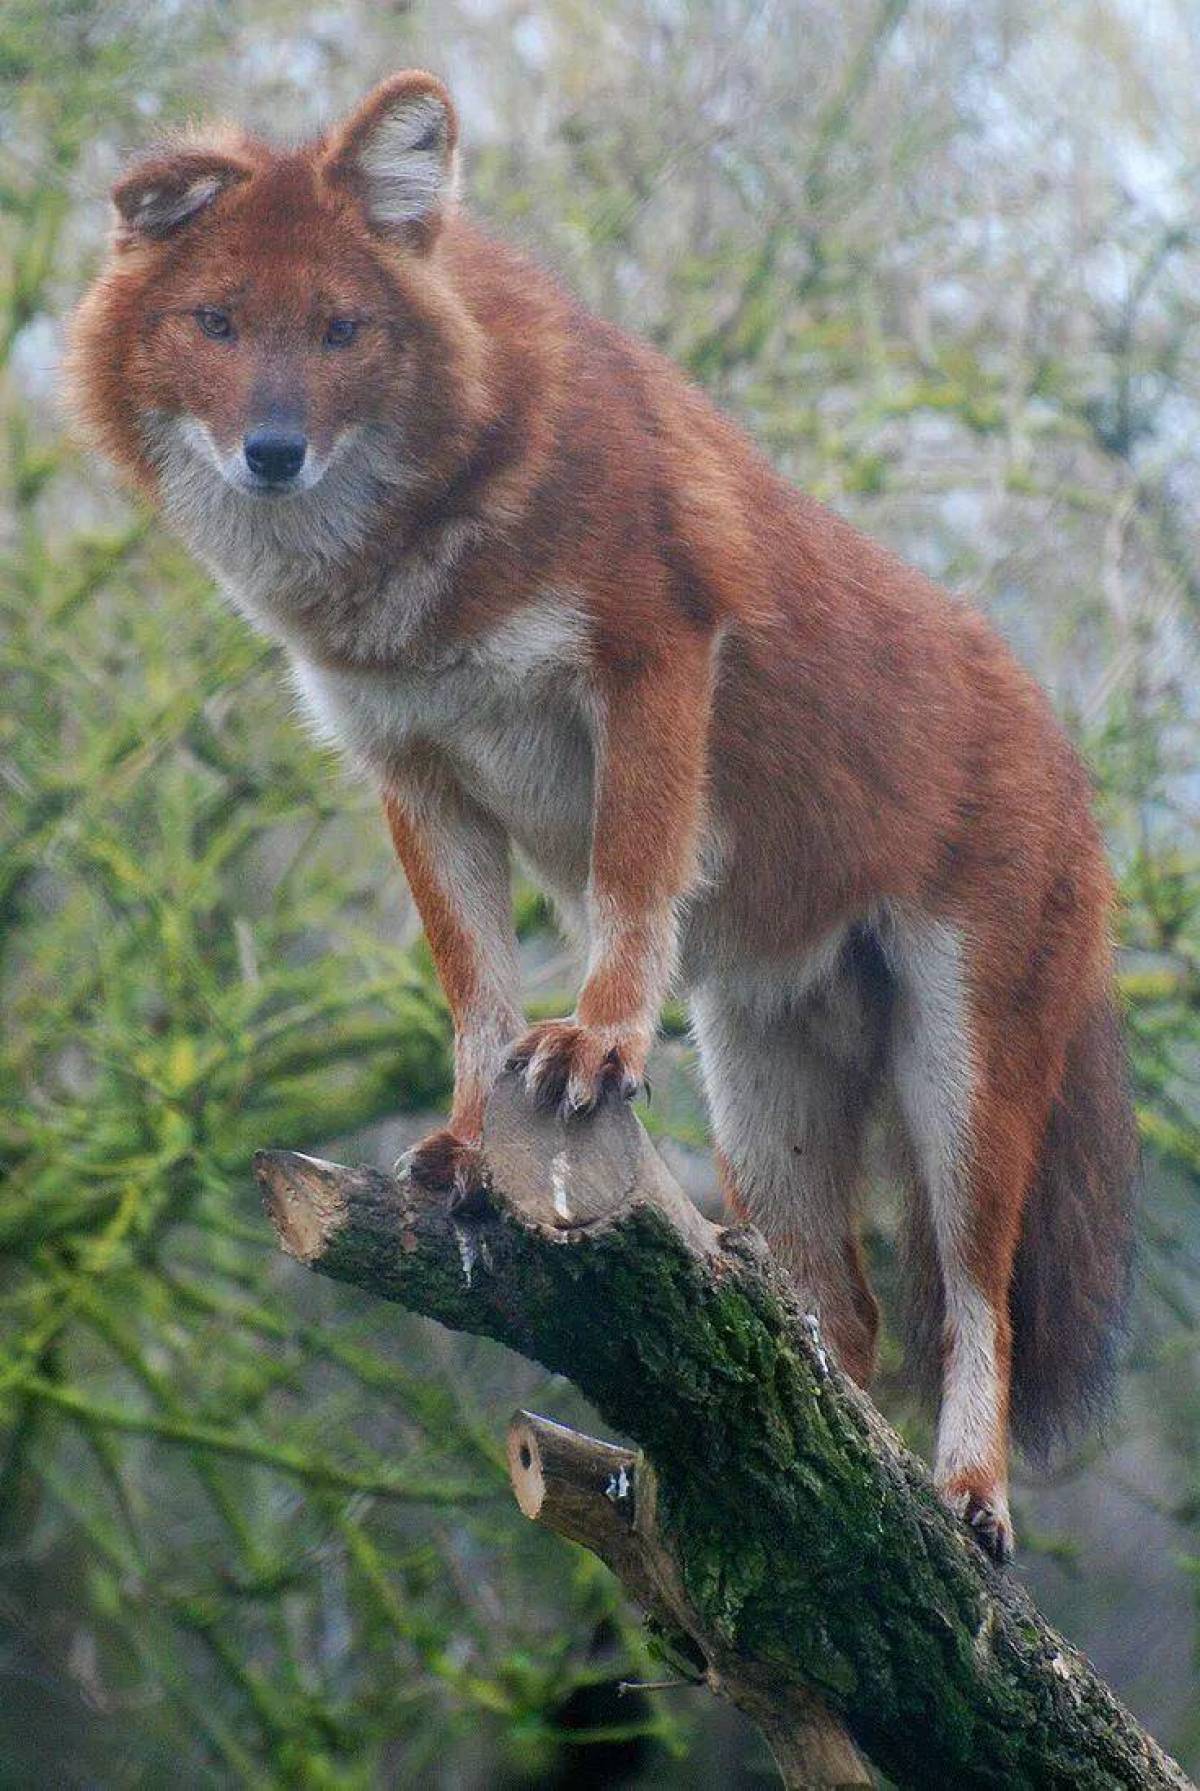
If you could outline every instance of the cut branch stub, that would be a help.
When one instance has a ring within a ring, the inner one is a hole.
[[[370,1176],[375,1172],[346,1170],[324,1160],[294,1152],[260,1151],[255,1157],[255,1169],[263,1194],[264,1208],[286,1253],[305,1263],[317,1262],[326,1252],[336,1232],[348,1217],[354,1177]],[[388,1180],[389,1194],[395,1186]]]
[[[808,1734],[822,1705],[898,1786],[1107,1791],[1128,1787],[1181,1791],[1189,1782],[1071,1648],[1048,1627],[1016,1583],[995,1572],[937,1498],[926,1472],[822,1348],[818,1330],[754,1232],[710,1226],[675,1184],[630,1111],[620,1106],[568,1121],[531,1113],[517,1077],[507,1076],[493,1093],[484,1127],[492,1190],[469,1208],[406,1180],[280,1152],[263,1153],[256,1167],[282,1246],[310,1267],[461,1329],[497,1339],[574,1381],[616,1433],[637,1443],[633,1529],[592,1523],[595,1537],[635,1596],[698,1646],[712,1683],[758,1719],[792,1783],[813,1782]],[[568,1509],[562,1441],[553,1469],[524,1494],[589,1542],[580,1508]]]
[[[676,1637],[708,1687],[745,1710],[762,1728],[788,1790],[870,1791],[871,1776],[846,1732],[816,1697],[796,1687],[781,1697],[777,1684],[764,1689],[755,1673],[726,1650],[717,1651],[683,1589],[678,1564],[658,1530],[656,1482],[650,1466],[637,1453],[587,1436],[529,1412],[517,1411],[510,1425],[507,1444],[510,1475],[519,1507],[526,1516],[599,1555],[661,1628]]]
[[[634,1526],[637,1455],[633,1451],[586,1436],[534,1414],[521,1411],[514,1416],[508,1432],[507,1451],[510,1476],[517,1502],[523,1514],[610,1561]]]
[[[489,1108],[484,1151],[495,1187],[518,1199],[522,1218],[555,1233],[581,1229],[612,1218],[626,1204],[637,1180],[643,1157],[639,1134],[623,1128],[614,1136],[607,1128],[576,1127],[568,1140],[564,1122],[555,1113],[531,1109],[517,1082],[503,1084],[505,1094]]]
[[[664,1213],[693,1247],[705,1253],[715,1249],[721,1230],[707,1222],[674,1181],[640,1125],[626,1106],[605,1106],[593,1114],[563,1120],[556,1112],[533,1109],[518,1075],[507,1075],[498,1082],[486,1109],[484,1151],[498,1203],[525,1224],[537,1226],[552,1234],[590,1230],[615,1221],[637,1204],[651,1204]]]

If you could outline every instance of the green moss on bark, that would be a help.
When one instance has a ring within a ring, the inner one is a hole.
[[[400,1195],[389,1179],[360,1170],[345,1183],[350,1205],[315,1266],[459,1328],[493,1337],[573,1380],[611,1426],[640,1445],[657,1475],[657,1518],[704,1634],[786,1686],[816,1689],[869,1755],[899,1785],[1105,1790],[1122,1786],[1187,1785],[1083,1664],[1043,1623],[1020,1591],[995,1573],[939,1503],[923,1470],[830,1364],[812,1327],[773,1268],[733,1232],[703,1249],[683,1236],[667,1213],[648,1200],[589,1230],[556,1235],[523,1221],[513,1199],[457,1216],[434,1196]]]

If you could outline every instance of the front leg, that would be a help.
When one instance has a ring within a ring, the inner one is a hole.
[[[396,769],[384,793],[384,805],[394,844],[423,924],[454,1024],[455,1086],[449,1126],[419,1143],[403,1160],[407,1172],[426,1185],[452,1187],[465,1196],[482,1184],[482,1124],[487,1096],[520,1023],[519,976],[511,906],[509,847],[504,831],[462,789],[445,763],[433,754],[412,759]]]
[[[675,963],[678,905],[694,880],[702,821],[712,677],[711,640],[692,630],[662,639],[632,674],[627,660],[600,655],[596,789],[588,901],[591,955],[574,1017],[544,1022],[527,1031],[510,1054],[509,1065],[522,1069],[533,1100],[568,1113],[588,1111],[606,1097],[629,1098],[639,1086]]]

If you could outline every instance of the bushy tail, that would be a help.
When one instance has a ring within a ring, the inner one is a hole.
[[[1106,1000],[1090,1012],[1068,1049],[1063,1081],[1050,1117],[1035,1182],[1028,1197],[1011,1292],[1013,1332],[1012,1432],[1027,1454],[1038,1460],[1103,1416],[1111,1397],[1119,1348],[1124,1334],[1134,1252],[1134,1205],[1138,1150],[1120,1022],[1111,1000]]]

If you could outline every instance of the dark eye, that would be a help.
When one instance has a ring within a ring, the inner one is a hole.
[[[356,320],[348,318],[334,318],[327,324],[324,339],[325,346],[338,347],[347,345],[355,336],[359,327]]]
[[[204,335],[215,340],[226,340],[232,337],[233,333],[232,323],[228,315],[220,309],[209,307],[201,307],[195,314],[198,325]]]

